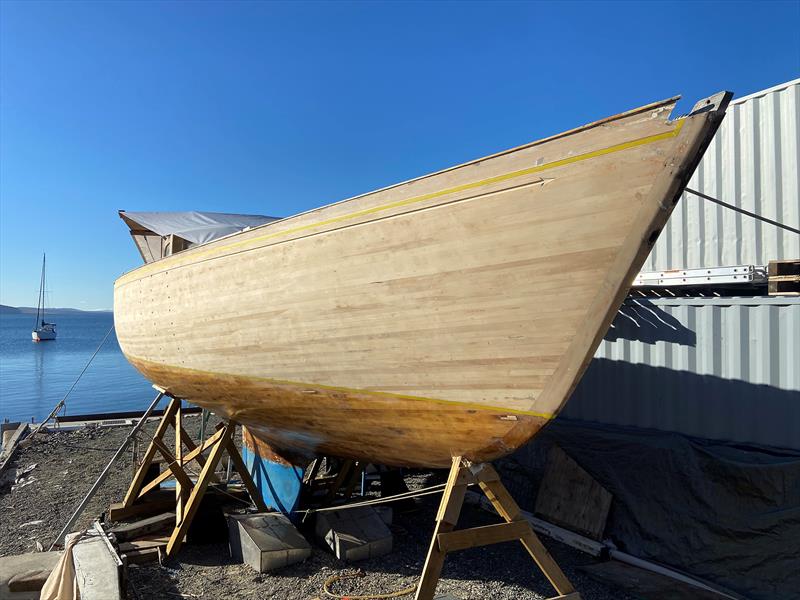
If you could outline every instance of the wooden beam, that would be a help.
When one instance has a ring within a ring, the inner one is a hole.
[[[168,542],[169,538],[168,536],[148,536],[148,537],[125,542],[119,544],[119,552],[122,553],[152,548],[165,548]]]
[[[141,564],[158,561],[160,556],[163,551],[163,546],[159,546],[155,547],[151,547],[133,550],[124,554],[127,564]]]
[[[541,543],[516,503],[503,485],[498,474],[490,464],[469,464],[460,457],[454,457],[437,515],[433,537],[416,592],[415,600],[432,600],[434,595],[447,552],[479,546],[516,540],[520,541],[560,595],[550,600],[580,600],[580,596]],[[454,531],[460,513],[467,488],[471,483],[478,483],[496,510],[506,522],[497,524]]]
[[[354,465],[354,461],[350,459],[346,459],[342,464],[339,472],[331,484],[328,493],[324,499],[324,503],[329,503],[334,500],[338,491],[344,484],[350,472]]]
[[[175,512],[167,512],[139,521],[114,527],[109,533],[113,533],[118,543],[127,542],[145,535],[151,534],[165,530],[175,523]]]
[[[159,451],[164,457],[167,462],[167,466],[176,480],[177,484],[186,487],[187,489],[191,489],[193,484],[191,480],[164,443],[161,440],[155,439],[153,441]]]
[[[129,487],[122,504],[126,507],[131,507],[138,497],[149,467],[156,452],[156,448],[154,440],[163,438],[166,431],[169,426],[180,401],[173,398],[165,412],[159,424],[154,436],[145,453],[141,464]]]
[[[261,494],[251,476],[244,461],[230,436],[227,439],[226,448],[236,470],[239,474],[246,489],[251,499],[260,511],[265,512],[269,510]],[[235,422],[230,422],[230,427],[235,428]]]
[[[500,480],[499,476],[491,465],[487,463],[482,471],[476,475],[480,486],[495,509],[507,522],[516,521],[524,521],[528,527],[528,533],[523,536],[520,541],[547,578],[559,594],[564,595],[575,592],[574,588],[563,572],[536,535],[528,522],[524,518],[519,507]]]
[[[136,503],[126,507],[123,502],[117,503],[112,503],[109,507],[107,513],[107,517],[109,521],[119,521],[126,520],[137,517],[154,515],[166,512],[174,509],[174,498],[162,498],[157,499],[144,502]]]
[[[182,415],[182,402],[179,402],[174,418],[175,440],[175,458],[176,466],[185,474],[183,470],[183,439],[186,435],[183,430]],[[189,491],[192,485],[186,486],[180,478],[176,477],[175,493],[176,495],[176,522],[178,523],[182,520],[184,503],[188,497]]]
[[[181,440],[188,450],[191,452],[197,449],[197,445],[186,431],[186,429],[182,427],[180,431]],[[186,464],[192,458],[196,458],[201,467],[205,464],[205,458],[201,452],[192,456],[186,455],[182,464]],[[186,413],[186,409],[184,408],[181,412]]]
[[[438,534],[437,539],[440,550],[446,553],[479,546],[488,545],[510,541],[519,540],[530,531],[530,526],[527,521],[516,521],[472,528]]]
[[[191,460],[201,456],[203,452],[215,444],[219,440],[222,435],[222,429],[219,429],[200,446],[195,448],[184,456],[183,465],[187,464]],[[172,473],[170,469],[165,469],[154,479],[142,488],[139,494],[140,498],[150,491],[158,487],[164,481],[171,477]],[[216,476],[212,474],[213,481],[217,480]],[[203,457],[203,466],[205,463],[205,457]]]
[[[415,600],[432,600],[439,579],[447,552],[441,550],[437,541],[439,535],[452,531],[455,527],[462,506],[466,488],[466,484],[457,484],[462,465],[462,457],[454,457],[448,479],[443,494],[437,514],[434,532],[415,596]]]
[[[181,523],[176,527],[171,536],[167,548],[167,554],[172,557],[180,548],[193,518],[198,509],[204,493],[210,482],[210,476],[214,471],[230,439],[233,428],[230,423],[223,428],[223,433],[219,443],[214,446],[206,463],[203,468],[184,508],[184,514]]]
[[[571,583],[531,528],[530,532],[520,540],[522,544],[539,567],[552,585],[560,594],[565,595],[570,594],[575,592],[574,588]]]

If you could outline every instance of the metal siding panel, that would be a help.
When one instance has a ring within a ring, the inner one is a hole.
[[[603,423],[675,431],[694,436],[800,449],[800,298],[743,298],[627,300],[615,320],[613,332],[601,344],[584,378],[563,411],[565,417]]]
[[[738,206],[795,227],[800,227],[800,176],[797,171],[800,160],[800,79],[733,102],[721,126],[689,183],[689,187]],[[684,194],[643,266],[642,271],[723,266],[742,264],[766,265],[770,260],[800,257],[800,237],[688,194]]]

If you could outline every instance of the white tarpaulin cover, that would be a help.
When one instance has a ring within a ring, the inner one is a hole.
[[[132,212],[120,211],[119,215],[130,228],[131,234],[145,261],[151,262],[162,257],[162,238],[173,235],[185,240],[188,246],[199,245],[242,230],[278,220],[276,217],[192,211],[184,212]]]

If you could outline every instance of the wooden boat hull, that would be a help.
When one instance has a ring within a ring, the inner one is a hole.
[[[121,277],[115,284],[115,319],[120,345],[128,360],[149,379],[178,396],[238,420],[278,451],[304,455],[323,453],[392,465],[447,466],[455,454],[486,462],[517,449],[556,415],[576,384],[724,114],[729,95],[719,95],[701,111],[677,121],[668,121],[675,99],[654,104],[546,140],[214,241],[144,266]]]

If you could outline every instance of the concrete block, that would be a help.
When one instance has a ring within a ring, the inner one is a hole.
[[[284,567],[307,559],[312,554],[311,546],[285,515],[277,513],[260,513],[247,515],[228,515],[229,544],[231,556],[249,565],[257,571],[262,573]]]
[[[371,506],[362,507],[317,513],[315,532],[318,538],[328,546],[340,560],[351,562],[380,556],[390,553],[392,549],[392,534],[378,512]]]
[[[94,529],[88,529],[73,548],[73,561],[81,600],[121,600],[124,596],[121,585],[122,579],[122,564],[119,558],[113,551],[105,535]],[[71,534],[66,537],[66,544],[76,534]]]
[[[49,574],[58,562],[61,552],[43,552],[0,557],[0,600],[19,600],[38,599],[40,590]]]

